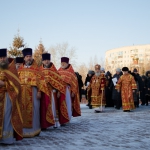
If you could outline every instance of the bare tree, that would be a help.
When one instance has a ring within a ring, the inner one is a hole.
[[[82,80],[85,81],[86,75],[87,77],[88,69],[88,68],[85,63],[82,63],[82,64],[78,66],[77,71],[82,77]]]
[[[98,64],[98,60],[96,55],[95,54],[94,59],[93,64],[94,62],[93,66],[97,64]]]
[[[51,53],[52,57],[52,62],[56,65],[57,69],[60,65],[61,61],[61,57],[69,57],[70,61],[70,62],[73,66],[74,68],[78,67],[76,65],[76,57],[77,59],[76,54],[76,49],[73,47],[69,47],[69,44],[67,43],[61,43],[63,44],[58,44],[54,46],[51,46],[48,51]]]
[[[90,62],[89,60],[88,68],[89,70],[93,70],[94,68],[93,58],[91,56],[90,58]]]
[[[90,57],[90,60],[88,64],[88,69],[90,70],[94,70],[94,66],[97,64],[100,64],[102,68],[103,67],[105,66],[104,58],[102,56],[99,60],[95,54],[94,59],[92,58],[94,57]]]
[[[105,61],[103,57],[101,57],[99,61],[99,64],[102,66],[100,67],[105,67]]]
[[[50,52],[52,56],[51,55],[51,60],[55,65],[59,63],[57,62],[60,62],[60,60],[58,60],[57,52],[54,46],[51,46],[50,50],[48,51]]]

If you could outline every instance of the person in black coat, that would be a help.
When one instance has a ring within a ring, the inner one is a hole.
[[[135,68],[133,71],[132,75],[134,76],[135,81],[137,85],[137,88],[136,93],[134,93],[135,96],[134,97],[135,107],[139,107],[139,102],[140,96],[142,89],[141,90],[142,86],[142,79],[138,73],[138,70]]]
[[[84,82],[85,86],[89,86],[88,85],[91,80],[91,79],[95,73],[94,71],[90,70],[89,69],[87,76],[85,80],[85,84]]]
[[[133,94],[134,103],[135,107],[139,107],[139,85],[138,80],[135,73],[133,72],[131,73],[130,73],[134,78],[137,88],[136,90],[135,88],[135,92]]]
[[[77,72],[74,73],[76,74],[78,81],[79,93],[80,97],[80,101],[81,103],[82,93],[82,89],[83,85],[82,76]]]
[[[105,107],[114,107],[114,104],[112,98],[112,89],[110,88],[112,80],[112,75],[108,70],[105,76],[106,78],[106,84],[105,91],[106,105]]]
[[[150,71],[147,71],[146,74],[147,79],[146,80],[146,92],[145,96],[146,94],[145,103],[146,101],[146,106],[148,106],[148,102],[150,99]]]
[[[91,79],[95,73],[94,71],[90,70],[89,69],[87,76],[85,80],[85,83],[84,83],[86,87],[88,86],[91,80]],[[91,103],[91,98],[87,99],[87,89],[85,90],[86,98],[88,101],[87,107],[88,105],[90,109],[92,108]]]
[[[148,83],[148,91],[150,97],[150,80]]]
[[[121,92],[118,92],[115,88],[115,84],[114,86],[113,82],[111,82],[110,88],[112,91],[112,99],[114,103],[114,105],[116,109],[120,109],[120,108],[122,105],[121,96]],[[121,69],[119,68],[116,69],[116,74],[113,74],[115,75],[111,78],[114,79],[112,78],[117,78],[117,82],[122,74]]]
[[[141,105],[145,105],[146,93],[146,84],[147,80],[146,76],[143,75],[142,77],[142,81],[141,92],[140,97],[141,101]]]

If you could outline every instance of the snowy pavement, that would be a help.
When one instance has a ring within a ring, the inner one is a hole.
[[[39,137],[29,138],[24,139],[21,141],[17,142],[13,145],[0,145],[0,150],[150,150],[150,106],[141,106],[132,112],[124,112],[121,110],[116,110],[113,108],[106,108],[104,113],[94,113],[94,109],[88,109],[85,104],[81,104],[82,115],[81,117],[73,118],[69,124],[63,127],[56,129],[50,128],[45,131],[42,131]]]

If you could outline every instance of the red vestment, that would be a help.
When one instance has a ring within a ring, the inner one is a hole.
[[[120,77],[118,82],[117,83],[116,88],[117,90],[121,90],[122,106],[123,110],[131,110],[135,108],[134,103],[133,94],[133,90],[136,89],[137,89],[136,83],[133,76],[130,74],[126,75],[123,75]]]
[[[94,107],[98,107],[102,105],[103,106],[107,105],[106,104],[105,98],[105,94],[104,90],[106,85],[106,79],[104,74],[100,74],[99,76],[94,75],[92,78],[88,87],[88,95],[89,99],[91,96],[91,105]]]
[[[34,60],[32,64],[29,68],[25,68],[24,65],[24,63],[18,70],[18,72],[21,84],[22,94],[22,102],[23,120],[23,127],[26,128],[32,128],[33,122],[33,96],[32,91],[33,93],[32,87],[37,87],[38,91],[46,93],[47,96],[49,96],[49,93],[47,85],[45,81],[45,79],[43,75],[39,70],[39,68],[35,61]],[[54,120],[51,107],[47,113],[47,120],[48,120],[50,124],[54,124]],[[40,131],[35,132],[37,133],[31,133],[33,134],[29,135],[30,137],[35,136],[35,135],[40,133]]]
[[[41,71],[44,77],[48,87],[49,91],[49,97],[45,96],[45,93],[42,93],[41,113],[43,118],[42,119],[43,123],[42,124],[47,122],[46,118],[44,116],[48,110],[46,109],[44,111],[44,107],[46,108],[52,100],[52,96],[51,95],[54,88],[56,91],[57,92],[53,93],[55,102],[56,113],[57,113],[59,119],[59,123],[62,124],[69,122],[68,112],[67,111],[67,107],[65,99],[66,85],[63,81],[60,75],[55,67],[53,63],[51,63],[50,66],[50,68],[45,68],[42,66],[40,67],[40,71]],[[60,98],[57,98],[57,93],[60,92]]]
[[[9,65],[8,69],[0,70],[0,80],[4,81],[6,85],[5,87],[0,87],[0,112],[1,110],[0,117],[0,138],[2,138],[2,129],[3,125],[4,109],[4,105],[5,93],[8,92],[12,105],[11,122],[15,133],[14,134],[16,140],[21,140],[23,137],[23,122],[21,108],[21,88],[19,79],[18,75],[14,61],[15,60],[9,60],[11,61]]]
[[[70,91],[74,93],[75,95],[76,96],[72,97],[72,110],[73,108],[72,116],[74,117],[81,116],[80,104],[79,89],[78,85],[78,81],[73,69],[72,65],[69,64],[68,68],[64,69],[60,68],[58,71],[60,74],[64,82],[70,86]]]

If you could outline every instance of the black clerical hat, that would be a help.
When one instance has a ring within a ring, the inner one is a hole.
[[[69,63],[69,58],[67,57],[62,57],[61,60],[61,62],[64,62]]]
[[[32,57],[32,49],[30,48],[26,48],[22,50],[23,55],[24,57],[28,55],[31,55]]]
[[[23,63],[24,59],[23,57],[16,57],[16,61],[15,59],[16,63]]]
[[[7,57],[7,49],[6,48],[2,48],[1,50],[0,48],[0,57]]]
[[[51,60],[51,54],[47,53],[43,53],[42,56],[42,60]]]

